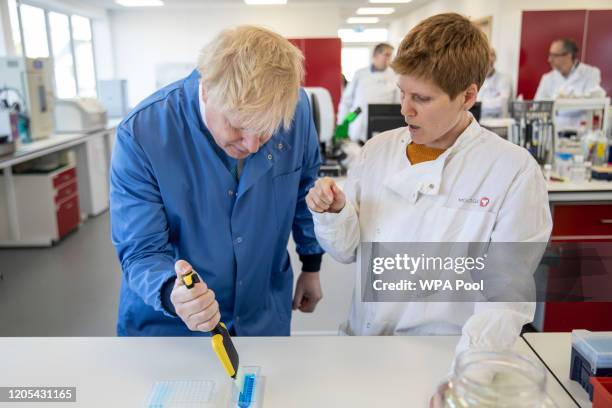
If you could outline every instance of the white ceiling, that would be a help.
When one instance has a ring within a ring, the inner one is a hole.
[[[360,7],[393,7],[396,9],[393,14],[385,16],[377,16],[381,19],[379,25],[386,24],[400,16],[404,15],[428,2],[433,0],[413,0],[409,3],[401,4],[381,4],[369,3],[368,0],[331,0],[327,1],[319,0],[288,0],[288,6],[293,5],[303,7],[324,7],[334,6],[339,7],[341,16],[344,20],[348,17],[352,16],[356,16],[355,11]],[[271,6],[247,6],[243,0],[163,0],[166,8],[203,8],[212,7],[216,8],[229,7],[286,7],[281,5]],[[126,8],[116,4],[113,0],[80,0],[80,2],[114,11],[125,10],[137,10],[139,9]]]

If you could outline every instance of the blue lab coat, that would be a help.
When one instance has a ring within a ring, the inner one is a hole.
[[[174,264],[179,258],[188,261],[215,293],[220,306],[222,320],[238,334],[255,336],[290,335],[293,274],[287,250],[288,238],[291,231],[299,254],[317,254],[323,252],[316,240],[311,216],[305,203],[305,196],[315,181],[320,164],[318,140],[306,94],[302,90],[290,131],[279,130],[258,152],[246,158],[239,183],[212,147],[214,142],[201,117],[198,90],[200,75],[195,70],[191,75],[158,91],[143,101],[119,126],[112,156],[110,193],[112,237],[123,270],[117,329],[119,335],[173,336],[203,334],[190,331],[182,321],[163,307],[160,293],[163,283],[175,278]]]

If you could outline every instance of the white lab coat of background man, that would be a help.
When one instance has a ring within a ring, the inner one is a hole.
[[[491,48],[489,53],[490,63],[490,67],[484,82],[478,93],[477,100],[482,103],[481,112],[481,118],[499,118],[508,116],[508,105],[513,96],[512,82],[509,76],[500,72],[495,69],[496,55],[495,51]]]
[[[578,53],[578,49],[576,44],[572,40],[566,39],[560,39],[552,42],[549,53],[548,61],[553,69],[542,76],[534,98],[536,100],[553,100],[558,98],[571,97],[601,97],[605,96],[605,92],[601,87],[601,75],[599,69],[581,62],[577,59]]]
[[[386,104],[399,103],[399,91],[397,87],[397,76],[389,66],[393,51],[393,47],[385,43],[380,43],[374,49],[371,65],[356,71],[353,78],[344,90],[338,109],[337,123],[341,124],[347,114],[361,106],[362,113],[349,125],[349,136],[352,141],[367,141],[368,104]]]

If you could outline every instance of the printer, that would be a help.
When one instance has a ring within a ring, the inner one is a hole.
[[[74,98],[60,99],[56,100],[55,109],[55,129],[56,133],[87,133],[102,129],[106,126],[107,120],[107,112],[104,106],[95,98],[78,97],[80,98]]]

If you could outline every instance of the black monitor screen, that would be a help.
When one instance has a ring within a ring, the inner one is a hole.
[[[368,104],[368,125],[367,138],[369,139],[379,133],[390,130],[406,126],[405,120],[401,112],[401,104]],[[481,102],[475,102],[470,111],[476,120],[479,121],[481,116]]]
[[[368,104],[368,125],[367,138],[369,139],[379,133],[390,130],[406,126],[405,120],[401,112],[401,104]]]
[[[481,113],[481,107],[482,103],[479,101],[477,102],[475,102],[475,104],[469,110],[472,114],[478,123],[479,119],[480,121]]]

